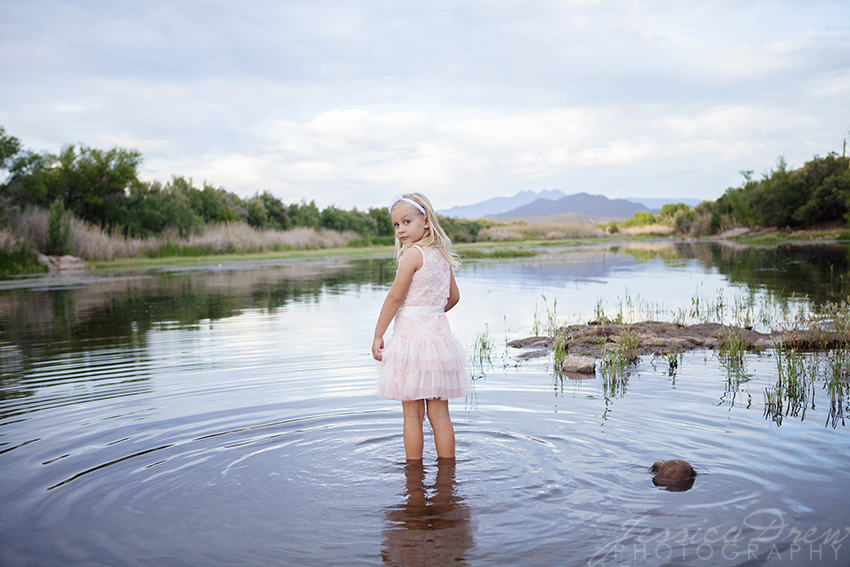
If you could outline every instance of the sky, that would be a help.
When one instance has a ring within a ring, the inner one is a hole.
[[[740,171],[768,174],[781,155],[794,168],[815,156],[842,152],[843,139],[850,137],[850,1],[682,1],[385,0],[96,1],[4,0],[0,5],[0,125],[28,149],[56,153],[67,144],[141,151],[140,179],[167,181],[177,174],[248,197],[264,190],[287,202],[314,199],[319,207],[360,208],[387,204],[394,193],[424,192],[438,210],[529,190],[559,189],[569,195],[580,192],[616,197],[715,199],[744,180]]]

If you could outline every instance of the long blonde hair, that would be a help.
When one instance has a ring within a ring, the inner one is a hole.
[[[429,224],[422,238],[415,244],[438,249],[453,269],[457,268],[459,264],[457,256],[452,251],[452,242],[441,226],[437,216],[429,200],[423,195],[419,193],[406,193],[402,197],[413,201],[422,207],[427,212],[424,216],[429,219]],[[399,260],[404,251],[415,243],[402,244],[396,235],[395,242],[395,251],[396,259]],[[396,207],[409,204],[402,200],[397,200],[391,205],[390,214]],[[422,215],[421,211],[413,207],[417,214]]]

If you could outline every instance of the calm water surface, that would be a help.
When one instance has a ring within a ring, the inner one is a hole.
[[[459,449],[456,464],[437,463],[430,438],[422,467],[404,464],[400,405],[374,396],[375,368],[368,352],[375,320],[395,269],[389,259],[246,262],[137,274],[25,278],[0,282],[0,563],[4,565],[509,565],[850,565],[850,437],[842,415],[818,382],[805,411],[779,419],[765,417],[764,390],[776,381],[776,360],[770,353],[747,355],[743,368],[731,373],[710,350],[685,353],[674,372],[666,359],[647,357],[613,388],[601,376],[577,381],[554,374],[550,358],[519,361],[505,341],[530,335],[549,309],[565,322],[587,321],[601,309],[640,321],[649,311],[667,317],[705,317],[705,304],[730,319],[748,309],[756,327],[764,311],[793,313],[810,305],[847,298],[848,254],[839,244],[763,251],[704,244],[647,244],[618,247],[546,248],[537,258],[467,261],[457,274],[463,300],[449,315],[454,331],[470,349],[482,334],[494,340],[490,360],[478,368],[474,395],[451,402]],[[676,493],[653,486],[647,467],[657,459],[687,458],[700,473],[692,489]]]

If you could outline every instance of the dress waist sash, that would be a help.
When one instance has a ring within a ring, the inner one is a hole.
[[[444,307],[436,305],[434,306],[405,306],[398,311],[398,316],[406,317],[427,316],[438,316],[444,314]]]

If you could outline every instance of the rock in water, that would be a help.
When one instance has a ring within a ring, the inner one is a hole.
[[[683,460],[674,459],[665,461],[656,461],[650,468],[650,472],[654,473],[653,482],[656,486],[663,486],[670,490],[687,490],[692,487],[695,478],[697,473],[689,463]]]
[[[562,363],[562,370],[565,372],[585,374],[590,374],[595,373],[596,360],[592,357],[578,356],[567,356]]]

